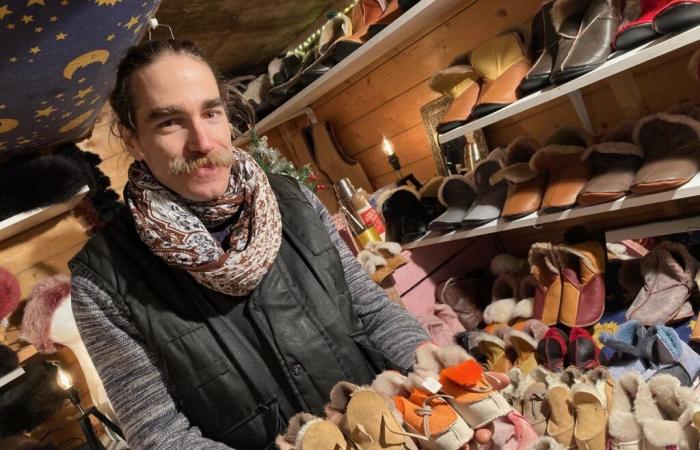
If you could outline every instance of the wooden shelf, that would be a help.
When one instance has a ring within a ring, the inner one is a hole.
[[[453,241],[528,227],[536,227],[547,223],[563,221],[571,219],[601,215],[616,211],[691,197],[700,196],[700,173],[687,183],[677,189],[644,195],[629,195],[615,201],[586,207],[576,207],[565,211],[539,215],[535,213],[522,218],[510,221],[502,219],[498,219],[484,225],[474,228],[457,230],[446,233],[429,232],[419,240],[403,245],[402,248],[407,250],[441,243]]]
[[[395,51],[397,47],[435,23],[435,21],[458,6],[465,6],[464,0],[423,0],[410,9],[345,59],[333,67],[330,71],[295,95],[255,125],[256,131],[260,134],[298,115],[313,102],[331,91],[375,61]]]
[[[78,193],[73,197],[63,202],[46,207],[39,208],[16,215],[0,222],[0,241],[4,240],[51,219],[72,209],[78,204],[89,191],[88,185],[82,187]]]
[[[591,72],[558,86],[550,86],[521,99],[502,109],[439,136],[440,143],[445,143],[463,136],[468,133],[485,127],[563,96],[572,94],[581,89],[592,84],[683,47],[700,41],[700,26],[681,33],[663,36],[651,42],[630,51],[613,55],[606,63]]]

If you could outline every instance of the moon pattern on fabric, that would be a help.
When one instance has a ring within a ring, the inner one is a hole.
[[[109,51],[102,49],[85,53],[69,62],[62,73],[66,79],[72,79],[74,73],[79,69],[91,64],[98,62],[102,64],[105,64],[109,57]]]
[[[18,126],[19,122],[16,120],[8,118],[0,118],[0,134],[8,132],[12,130]]]
[[[76,128],[86,121],[91,115],[95,111],[90,110],[77,117],[72,120],[59,129],[59,132],[64,133],[68,131],[72,130]]]

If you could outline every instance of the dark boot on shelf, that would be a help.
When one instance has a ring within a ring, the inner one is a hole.
[[[530,47],[533,54],[536,58],[532,67],[520,84],[519,89],[520,96],[524,96],[541,89],[549,85],[551,73],[556,59],[557,45],[559,38],[552,23],[551,10],[554,2],[549,2],[541,8],[533,19],[531,27],[531,42]]]
[[[611,52],[611,44],[621,21],[620,0],[556,0],[552,10],[554,25],[561,37],[557,53],[557,62],[556,67],[552,74],[552,82],[560,84],[580,76],[593,70],[606,62]]]
[[[671,1],[669,0],[639,0],[639,12],[638,16],[623,22],[618,30],[614,40],[614,49],[626,51],[632,49],[652,40],[660,35],[653,27],[653,19],[659,10]],[[627,15],[627,10],[624,14]]]
[[[671,0],[655,14],[653,21],[653,27],[659,33],[663,34],[679,32],[691,28],[700,24],[700,1],[696,0]]]

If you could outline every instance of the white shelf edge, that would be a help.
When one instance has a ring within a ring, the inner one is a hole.
[[[19,367],[1,377],[0,378],[0,388],[1,388],[23,375],[26,373],[22,367]]]
[[[551,86],[522,98],[500,110],[450,131],[439,136],[439,142],[442,144],[461,137],[470,132],[490,125],[558,98],[646,62],[696,42],[700,41],[700,25],[680,33],[663,36],[651,42],[637,48],[614,57],[596,69],[573,80],[558,86]]]
[[[21,213],[8,218],[0,222],[0,242],[48,220],[72,209],[78,204],[89,191],[89,187],[85,185],[71,198],[63,202]]]
[[[423,238],[401,246],[406,250],[452,241],[486,235],[533,226],[534,227],[548,223],[603,214],[616,211],[691,197],[700,196],[700,172],[687,183],[673,190],[643,195],[629,195],[615,201],[586,207],[577,207],[560,212],[540,215],[534,213],[522,218],[510,221],[502,219],[498,219],[479,227],[468,229],[460,229],[436,236],[434,232],[429,232]]]
[[[255,125],[257,132],[261,134],[295,116],[304,108],[332,90],[379,58],[385,55],[405,40],[423,30],[425,26],[452,9],[455,5],[464,4],[464,0],[422,0],[395,20],[383,30],[342,61],[333,67],[328,72],[288,100]]]

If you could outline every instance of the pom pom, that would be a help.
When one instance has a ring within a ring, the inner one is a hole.
[[[5,268],[0,267],[0,321],[11,314],[17,307],[21,297],[20,286],[18,281],[14,275]]]

